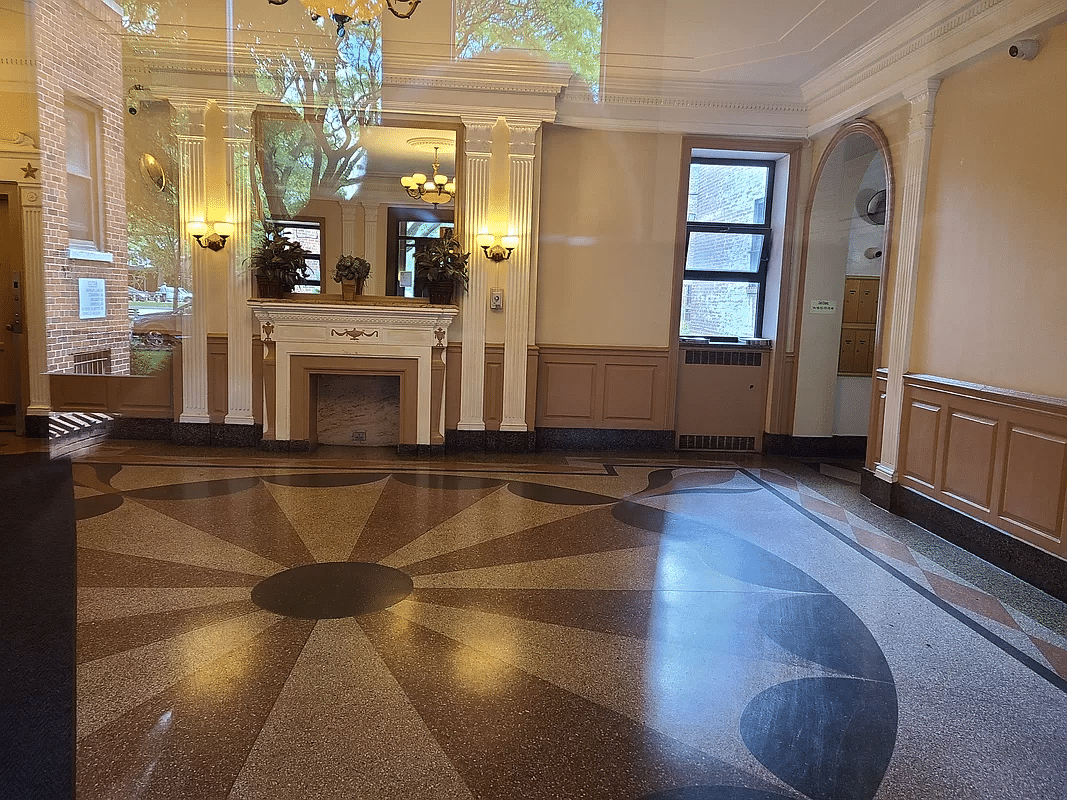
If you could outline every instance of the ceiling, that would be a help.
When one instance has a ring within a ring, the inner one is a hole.
[[[732,84],[772,84],[798,87],[925,5],[927,0],[711,0],[694,3],[687,0],[661,0],[653,5],[643,0],[605,0],[603,51],[607,68],[689,73],[694,79]]]

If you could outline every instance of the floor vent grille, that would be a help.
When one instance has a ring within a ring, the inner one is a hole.
[[[698,435],[679,435],[678,449],[685,450],[747,451],[745,452],[755,452],[755,437],[749,436],[720,436]]]
[[[703,350],[685,350],[685,364],[745,366],[760,367],[762,363],[762,352],[740,351]]]

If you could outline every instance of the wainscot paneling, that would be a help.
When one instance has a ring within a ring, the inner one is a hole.
[[[538,356],[538,378],[537,427],[634,429],[663,430],[667,424],[669,352],[667,348],[577,347],[541,345]]]
[[[211,423],[224,423],[228,410],[228,340],[226,334],[209,334],[207,342],[208,394],[208,406]]]
[[[1067,400],[1026,394],[925,375],[905,375],[905,411],[902,422],[902,458],[900,484],[1061,557],[1067,557],[1065,508],[1067,504]]]

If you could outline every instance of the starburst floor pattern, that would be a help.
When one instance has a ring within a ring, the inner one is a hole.
[[[149,462],[117,454],[74,465],[78,511],[77,784],[79,798],[257,798],[735,800],[918,798],[1043,798],[1067,796],[1062,719],[1067,718],[1066,643],[1061,634],[978,588],[786,474],[768,469],[650,459],[365,464],[357,469],[326,462]]]

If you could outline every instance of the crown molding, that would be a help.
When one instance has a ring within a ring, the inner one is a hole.
[[[756,85],[740,86],[691,81],[658,81],[616,78],[607,80],[601,92],[596,96],[586,87],[572,83],[560,101],[557,122],[573,126],[636,132],[682,133],[790,138],[805,137],[807,127],[807,109],[798,92],[789,87],[773,85]]]
[[[1005,42],[1067,19],[1067,0],[932,0],[922,8],[800,87],[809,108],[808,134],[812,135],[842,123],[895,96],[926,79],[943,77]]]

